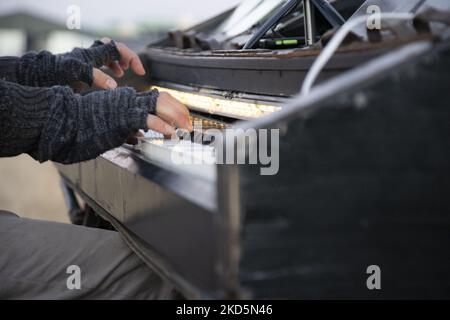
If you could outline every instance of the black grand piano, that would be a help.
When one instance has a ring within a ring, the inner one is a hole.
[[[189,107],[194,122],[202,124],[203,130],[213,129],[222,133],[231,128],[236,135],[225,135],[221,145],[204,139],[176,143],[150,131],[136,146],[126,145],[106,153],[94,160],[76,165],[58,165],[72,218],[76,223],[119,230],[132,249],[167,281],[175,285],[185,298],[370,298],[450,298],[450,107],[450,53],[449,2],[436,0],[398,1],[289,1],[245,1],[239,6],[188,30],[171,32],[167,37],[150,45],[141,55],[150,76],[144,79],[128,77],[122,83],[144,91],[154,87],[169,92]],[[367,14],[368,6],[379,5],[382,12],[404,14],[401,19],[383,20],[382,30],[370,30],[358,24],[345,36],[313,80],[310,90],[304,88],[308,73],[347,22]],[[374,265],[381,269],[381,290],[368,290],[368,267]],[[252,163],[251,154],[268,147],[264,162]],[[220,155],[234,159],[237,154],[245,155],[238,161],[218,161]],[[75,193],[87,204],[80,206]],[[266,129],[267,135],[251,135]]]

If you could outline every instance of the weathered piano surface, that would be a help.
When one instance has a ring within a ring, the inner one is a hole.
[[[99,215],[111,222],[140,257],[188,298],[447,298],[450,294],[450,255],[448,251],[450,219],[450,130],[449,124],[450,42],[425,34],[411,35],[425,26],[417,22],[407,28],[401,26],[396,30],[408,35],[401,40],[351,44],[338,51],[318,79],[320,86],[306,97],[294,97],[319,51],[312,48],[289,50],[194,50],[183,45],[186,38],[196,47],[194,36],[203,37],[202,32],[224,19],[224,14],[177,36],[150,46],[141,56],[152,78],[126,77],[122,82],[143,91],[155,86],[168,91],[190,108],[194,119],[202,123],[204,128],[241,129],[241,136],[249,129],[278,129],[280,133],[279,150],[279,173],[264,177],[257,165],[220,164],[215,161],[217,153],[226,152],[215,145],[186,141],[181,146],[150,132],[136,147],[125,145],[86,163],[58,167],[63,178]],[[370,264],[380,266],[382,274],[382,290],[367,290],[367,268]],[[413,10],[431,4],[447,8],[444,0],[402,1],[401,5]],[[226,139],[223,150],[230,146],[247,150],[260,146],[261,139],[250,139],[247,145],[238,145],[236,137]],[[173,153],[185,159],[197,159],[197,164],[181,165],[172,162]],[[336,2],[348,11],[346,17],[351,15],[355,6],[363,1]],[[448,34],[445,24],[432,24],[432,30]],[[390,5],[399,6],[396,1],[384,1]],[[363,5],[355,15],[365,13]],[[382,3],[374,0],[364,4]]]
[[[92,161],[58,168],[67,183],[73,188],[101,215],[112,222],[136,252],[151,266],[180,289],[186,297],[221,298],[251,297],[258,298],[421,298],[450,297],[450,234],[450,128],[449,124],[450,42],[435,44],[426,40],[396,50],[368,65],[359,67],[323,84],[305,99],[295,98],[283,105],[282,110],[262,118],[233,122],[235,128],[280,128],[280,172],[273,176],[261,176],[257,165],[211,165],[213,174],[192,174],[188,168],[163,165],[130,145],[117,148]],[[366,268],[374,263],[382,269],[382,290],[369,291],[366,286]]]

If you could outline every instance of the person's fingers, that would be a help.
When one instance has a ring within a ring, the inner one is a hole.
[[[174,98],[173,101],[173,102],[178,109],[179,110],[183,113],[188,120],[190,115],[189,110],[185,105],[178,100]]]
[[[124,44],[119,42],[120,43],[116,43],[119,52],[121,57],[120,62],[121,66],[126,70],[130,67],[131,67],[132,71],[138,75],[145,75],[145,70],[141,61],[137,54],[130,49],[125,45]]]
[[[107,66],[111,69],[115,76],[120,78],[121,77],[124,75],[124,72],[122,68],[117,61],[115,61],[108,65],[110,66]]]
[[[132,60],[130,62],[131,68],[135,74],[142,76],[146,74],[146,72],[142,63],[140,59],[137,54],[134,54],[134,56]]]
[[[162,119],[154,115],[149,115],[147,118],[147,125],[149,129],[159,132],[166,136],[170,136],[175,132],[175,128],[173,127]]]
[[[169,94],[165,92],[160,92],[157,102],[156,112],[157,116],[161,118],[168,123],[178,128],[185,129],[193,131],[192,124],[190,123],[189,112],[187,108],[177,100]]]
[[[116,46],[120,54],[121,58],[119,62],[120,66],[123,70],[128,70],[130,66],[134,73],[138,75],[145,75],[145,69],[138,55],[130,49],[124,44],[120,42],[116,42]],[[105,37],[101,39],[101,43],[102,42],[106,44],[111,42],[110,38]]]
[[[122,61],[119,61],[120,67],[124,70],[128,70],[129,68],[129,62],[124,60],[120,60]]]
[[[174,106],[173,107],[177,112],[181,112],[185,117],[185,119],[189,119],[189,109],[183,104],[178,100],[168,93],[164,92],[160,92],[160,95],[163,95],[163,99],[166,104],[170,104]]]
[[[117,84],[116,81],[106,74],[100,70],[94,67],[93,72],[93,84],[98,87],[102,89],[113,89],[117,88]]]

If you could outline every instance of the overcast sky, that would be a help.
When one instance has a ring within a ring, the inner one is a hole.
[[[99,27],[103,28],[108,27],[112,24],[128,22],[128,21],[139,22],[163,21],[178,23],[191,23],[199,21],[214,15],[231,7],[241,1],[237,0],[154,0],[127,0],[123,1],[101,0],[0,0],[0,13],[2,13],[20,8],[25,8],[40,15],[43,15],[62,22],[66,21],[67,13],[67,8],[71,5],[78,5],[81,10],[81,23],[86,27],[95,28]]]

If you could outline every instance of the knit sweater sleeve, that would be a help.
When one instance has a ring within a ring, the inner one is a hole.
[[[58,55],[60,57],[66,59],[76,59],[83,62],[91,65],[97,68],[104,66],[108,66],[112,62],[120,60],[120,54],[114,41],[106,44],[98,40],[92,44],[91,48],[82,48],[76,47],[70,52]]]
[[[7,81],[16,83],[27,86],[42,87],[49,87],[57,85],[69,85],[75,82],[80,81],[85,83],[91,85],[93,81],[93,66],[73,58],[65,58],[51,53],[47,51],[42,51],[38,53],[30,52],[20,57],[0,57],[0,78]]]
[[[96,41],[92,47],[86,49],[80,48],[75,48],[71,52],[63,54],[53,54],[45,50],[38,53],[34,52],[27,53],[20,57],[0,57],[0,79],[28,86],[45,87],[49,87],[57,85],[69,85],[75,82],[80,81],[92,86],[93,78],[93,68],[108,65],[112,62],[120,59],[120,54],[114,42],[106,44]]]
[[[26,87],[13,83],[0,80],[0,156],[14,156],[23,153],[27,153],[40,162],[50,160],[66,164],[90,160],[108,150],[123,144],[129,135],[141,129],[147,129],[146,121],[148,113],[154,113],[157,95],[156,91],[137,94],[132,88],[122,88],[105,91],[97,91],[84,96],[75,94],[67,87],[37,88]]]

